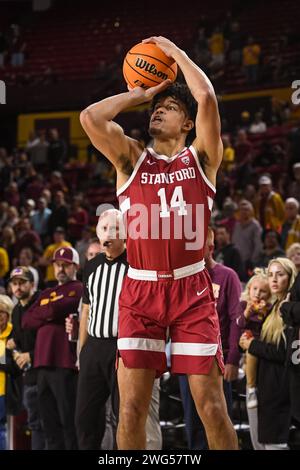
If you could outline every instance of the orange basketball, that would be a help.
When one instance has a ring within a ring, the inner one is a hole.
[[[125,80],[129,86],[133,88],[139,86],[146,89],[157,85],[168,78],[173,82],[176,78],[177,74],[177,64],[173,59],[169,57],[157,46],[151,43],[139,43],[130,49],[124,60],[123,67],[123,73]]]

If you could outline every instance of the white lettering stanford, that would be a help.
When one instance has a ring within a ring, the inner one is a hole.
[[[196,179],[196,174],[195,170],[192,166],[188,168],[181,169],[174,172],[168,173],[153,173],[155,174],[144,172],[141,173],[141,184],[161,184],[165,183],[167,184],[171,184],[175,181],[180,181],[188,179]]]

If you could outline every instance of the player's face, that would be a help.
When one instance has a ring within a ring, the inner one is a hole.
[[[149,132],[152,137],[161,136],[167,137],[171,137],[175,138],[182,133],[183,127],[187,121],[190,121],[187,116],[183,105],[173,97],[166,97],[157,102],[152,113],[149,125]]]

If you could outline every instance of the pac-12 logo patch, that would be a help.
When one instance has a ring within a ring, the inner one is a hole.
[[[185,156],[181,158],[181,161],[188,166],[190,163],[190,158],[187,156]]]

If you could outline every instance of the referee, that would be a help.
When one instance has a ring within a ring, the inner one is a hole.
[[[79,335],[79,361],[80,365],[75,416],[75,420],[79,449],[86,450],[99,449],[105,430],[105,404],[109,396],[112,395],[112,403],[116,406],[117,398],[117,386],[115,369],[118,319],[118,301],[123,279],[128,270],[124,240],[118,238],[117,216],[119,217],[118,211],[111,210],[101,214],[97,228],[97,233],[102,245],[103,251],[86,263],[83,272],[83,283],[84,287]]]
[[[87,262],[83,271],[83,281],[84,287],[79,336],[79,361],[80,367],[77,394],[75,420],[79,449],[86,450],[95,450],[100,448],[105,429],[105,405],[110,394],[113,410],[117,416],[118,408],[118,397],[116,363],[118,324],[118,302],[123,280],[128,270],[124,240],[119,238],[119,229],[122,216],[118,210],[112,209],[101,214],[97,227],[97,234],[102,246],[103,252]],[[159,387],[156,381],[153,391],[152,400],[146,427],[147,439],[150,449],[161,449],[161,432],[159,422]]]

